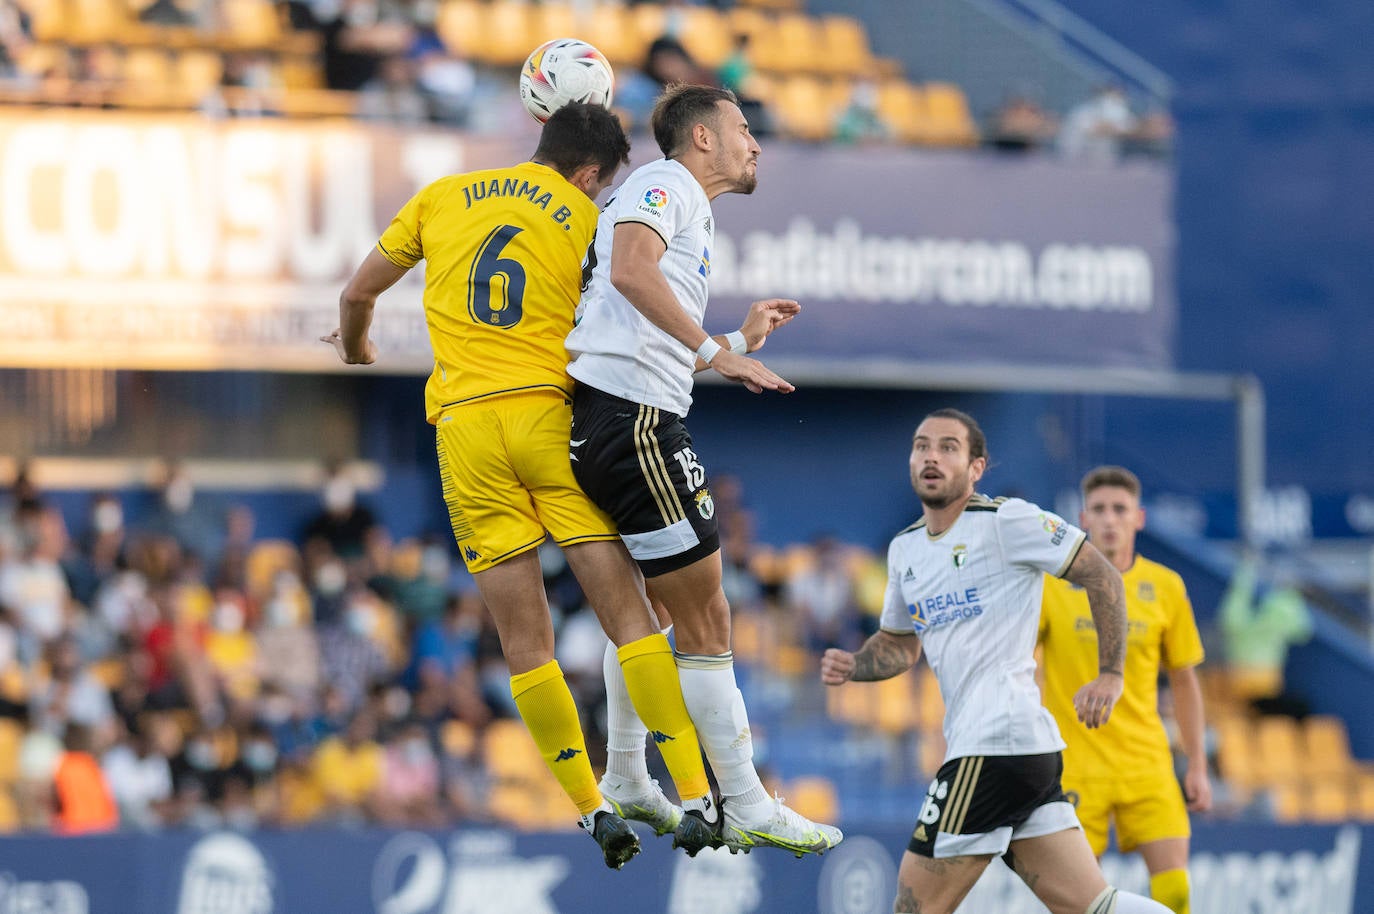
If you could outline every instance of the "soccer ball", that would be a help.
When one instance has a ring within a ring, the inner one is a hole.
[[[539,123],[545,122],[557,109],[570,102],[584,102],[610,106],[613,97],[614,75],[608,59],[593,46],[578,39],[562,38],[545,42],[531,53],[522,67],[519,82],[520,99],[528,111]]]

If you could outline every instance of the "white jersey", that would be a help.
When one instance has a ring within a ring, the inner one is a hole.
[[[916,631],[939,684],[946,708],[943,729],[948,748],[945,760],[970,756],[1030,755],[1058,751],[1065,746],[1051,714],[1043,707],[1036,682],[1034,657],[1045,572],[1061,577],[1081,549],[1086,534],[1056,515],[1018,498],[991,499],[976,493],[950,528],[938,536],[929,535],[923,519],[895,536],[888,550],[889,580],[880,624],[883,630],[904,635]]]
[[[679,303],[698,325],[703,323],[707,300],[714,227],[710,202],[699,182],[676,160],[661,159],[637,168],[617,190],[600,215],[591,255],[592,276],[578,307],[578,319],[565,344],[572,359],[568,372],[577,380],[612,395],[684,417],[690,408],[696,354],[657,326],[637,310],[610,282],[610,265],[615,226],[626,221],[646,224],[660,234],[667,248],[658,264]]]

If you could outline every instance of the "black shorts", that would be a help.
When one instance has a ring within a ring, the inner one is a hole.
[[[613,519],[627,547],[646,577],[658,576],[689,565],[719,550],[719,532],[706,472],[693,450],[691,438],[681,417],[650,406],[633,403],[579,383],[574,398],[570,453],[575,479],[590,498]]]
[[[1062,755],[1058,752],[1024,756],[977,756],[952,759],[941,766],[925,797],[908,850],[924,857],[948,857],[975,854],[1005,854],[1012,840],[1039,836],[1078,827],[1078,820],[1061,787]]]

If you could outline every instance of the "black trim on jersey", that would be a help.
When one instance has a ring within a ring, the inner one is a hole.
[[[899,536],[920,529],[925,526],[926,522],[924,518],[922,518],[900,531],[895,535]]]
[[[570,400],[572,396],[571,392],[564,388],[553,384],[536,384],[513,388],[503,389],[441,404],[437,408],[441,410],[455,406],[469,403],[480,400],[503,395],[536,390],[555,390]]]
[[[1056,576],[1062,579],[1074,562],[1088,540],[1086,533],[1080,539],[1072,552],[1066,559],[1062,567],[1062,571]]]
[[[385,248],[379,240],[376,244],[377,250],[393,265],[408,271],[418,263],[420,258],[409,265],[399,262],[395,259],[397,255]]]
[[[996,511],[1007,501],[1007,497],[1003,496],[997,497],[989,497],[975,492],[965,507],[964,511]]]
[[[645,225],[655,231],[655,232],[665,244],[665,252],[670,245],[670,242],[661,229],[653,224],[643,219],[628,217],[615,220],[615,227],[627,223],[636,223]]]

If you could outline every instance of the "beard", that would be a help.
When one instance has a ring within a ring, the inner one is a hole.
[[[933,490],[927,489],[920,486],[922,481],[919,476],[914,481],[914,487],[920,501],[924,507],[935,510],[944,509],[965,495],[969,488],[969,482],[967,478],[953,478],[947,477],[941,480],[939,487]]]

